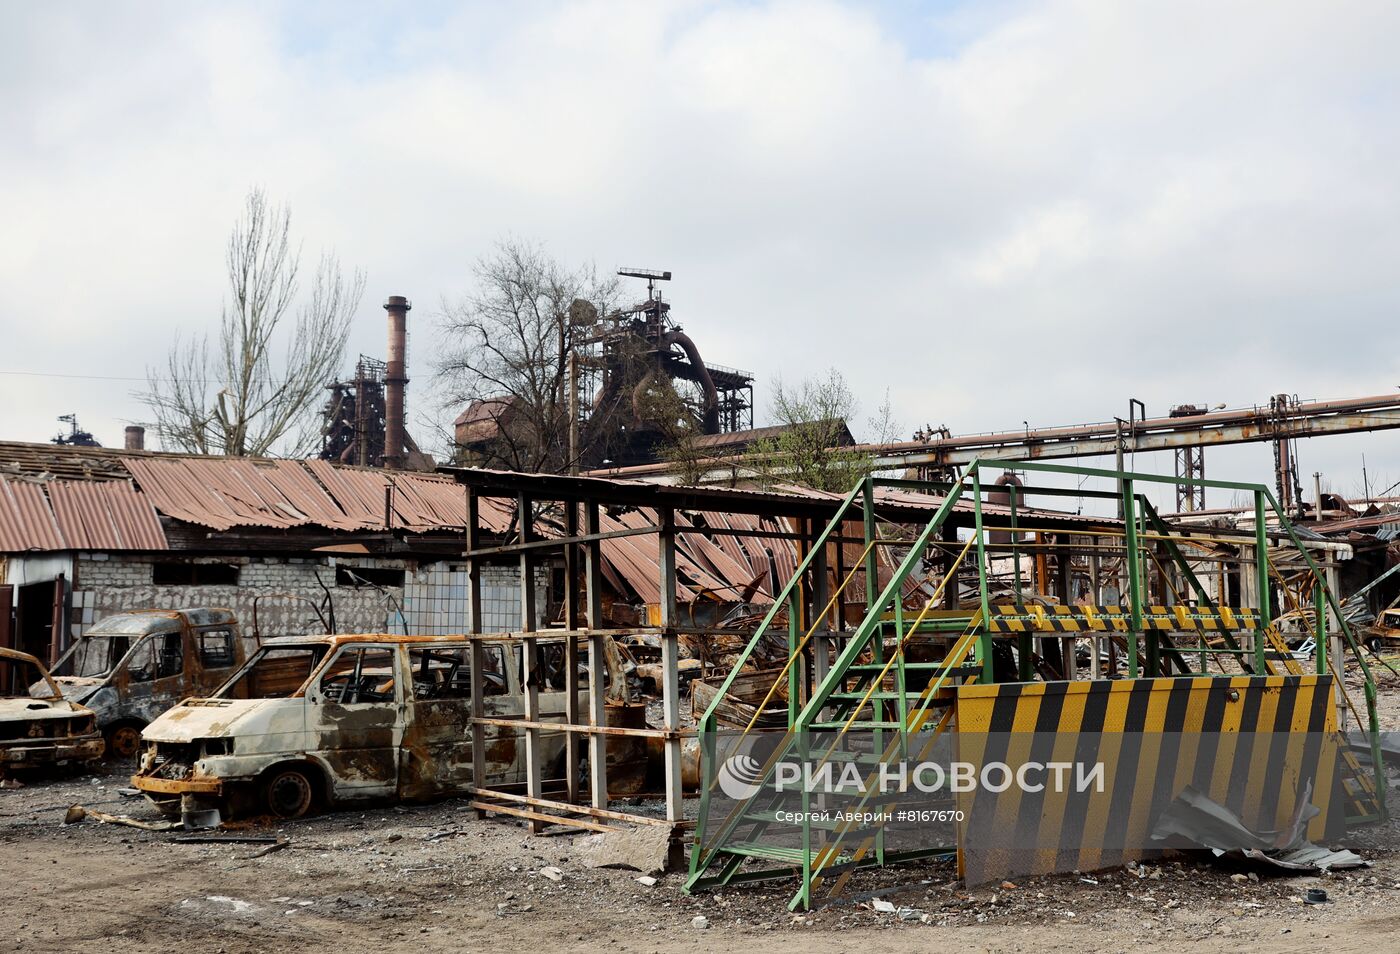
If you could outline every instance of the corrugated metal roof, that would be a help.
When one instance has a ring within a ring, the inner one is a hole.
[[[11,552],[73,550],[160,550],[168,548],[156,511],[125,481],[54,480],[43,482],[0,480],[0,551]]]
[[[11,552],[33,550],[61,550],[66,548],[56,520],[39,483],[0,480],[0,549]]]
[[[125,461],[141,492],[158,511],[178,520],[223,531],[237,526],[283,528],[311,525],[347,532],[385,530],[386,489],[393,486],[391,528],[421,532],[464,528],[466,517],[464,488],[454,480],[434,475],[343,466],[320,460],[298,461],[242,458],[134,457]],[[481,523],[497,533],[510,525],[511,508],[499,500],[481,500]]]
[[[51,481],[46,487],[52,508],[69,549],[116,550],[167,550],[167,542],[157,514],[150,502],[142,498],[130,483],[122,481],[87,482],[86,481]]]

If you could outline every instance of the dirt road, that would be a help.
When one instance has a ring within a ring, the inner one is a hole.
[[[1335,876],[1234,881],[1226,871],[1187,862],[1100,873],[1091,885],[1074,876],[1030,880],[1007,888],[962,890],[943,865],[901,870],[904,889],[884,894],[907,918],[858,904],[794,917],[785,908],[791,885],[686,897],[675,874],[645,887],[635,871],[586,868],[573,848],[574,835],[531,837],[513,822],[479,819],[461,802],[330,815],[248,834],[285,834],[288,848],[253,859],[260,846],[176,844],[172,835],[94,823],[63,826],[64,808],[73,803],[154,819],[142,802],[118,795],[125,775],[113,774],[39,783],[0,793],[0,879],[7,902],[0,910],[0,942],[17,951],[198,951],[222,954],[250,952],[517,951],[580,950],[625,954],[670,951],[752,951],[759,945],[799,943],[806,952],[847,952],[857,947],[1010,952],[1179,951],[1377,952],[1397,949],[1400,927],[1400,862],[1390,852],[1372,851],[1375,868]],[[1323,906],[1302,905],[1300,895],[1309,886],[1323,886],[1332,900]],[[557,883],[539,872],[548,866],[563,872]],[[896,881],[885,871],[878,885],[887,890]]]

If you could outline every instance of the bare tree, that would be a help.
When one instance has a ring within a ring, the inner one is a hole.
[[[580,336],[590,333],[572,315],[589,304],[599,314],[606,313],[617,288],[616,278],[600,278],[591,264],[569,272],[535,243],[510,238],[501,241],[473,267],[478,288],[461,302],[445,304],[444,328],[450,343],[440,364],[454,404],[467,404],[492,437],[478,445],[474,463],[526,472],[563,472],[569,468],[569,358]]]
[[[833,368],[823,375],[806,379],[795,387],[786,386],[780,379],[774,382],[772,409],[773,423],[785,427],[777,436],[756,442],[749,449],[752,466],[767,484],[790,483],[821,490],[845,493],[872,469],[874,459],[857,448],[842,448],[847,439],[848,425],[858,412],[858,403],[842,375]],[[887,393],[875,417],[868,419],[867,424],[874,442],[892,441],[896,430]]]
[[[243,456],[283,455],[300,457],[312,451],[320,438],[315,415],[326,385],[339,370],[345,356],[350,323],[362,297],[365,280],[361,271],[345,277],[334,254],[322,254],[307,294],[301,297],[300,248],[292,246],[289,210],[284,206],[270,206],[264,193],[256,188],[247,197],[244,212],[231,231],[225,256],[230,298],[223,306],[216,343],[205,336],[173,341],[164,369],[148,369],[146,390],[136,395],[154,416],[153,426],[164,448],[198,453]]]

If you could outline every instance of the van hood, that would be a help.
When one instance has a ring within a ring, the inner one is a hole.
[[[200,739],[226,737],[237,734],[237,724],[244,716],[266,707],[271,700],[189,699],[170,709],[145,728],[142,735],[148,741],[179,743]]]
[[[22,720],[65,719],[90,712],[84,707],[76,705],[66,700],[53,700],[23,697],[0,698],[0,722],[8,722]]]
[[[106,677],[54,676],[54,680],[58,685],[64,698],[79,702],[84,700],[106,681]]]

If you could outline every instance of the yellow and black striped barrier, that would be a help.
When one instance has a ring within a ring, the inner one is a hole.
[[[1039,792],[1014,783],[997,792],[985,784],[956,796],[964,818],[959,831],[959,869],[970,885],[1020,875],[1101,869],[1163,852],[1150,836],[1160,813],[1189,785],[1227,808],[1253,831],[1276,831],[1287,826],[1306,798],[1322,812],[1308,824],[1308,836],[1316,842],[1341,833],[1343,794],[1338,766],[1339,744],[1329,674],[1012,683],[961,686],[957,690],[955,708],[957,758],[978,766],[1005,765],[1012,774],[1021,766],[1074,765],[1069,781],[1088,773],[1092,783],[1082,790],[1072,783],[1059,790],[1047,783],[1044,769],[1031,777],[1041,782]]]
[[[1132,626],[1132,613],[1128,607],[1113,605],[1047,605],[1017,604],[997,604],[984,625],[991,633],[1021,633],[1034,632],[1067,633],[1106,631],[1129,632]],[[1142,630],[1179,631],[1233,631],[1258,629],[1259,613],[1255,608],[1219,607],[1215,609],[1182,605],[1150,605],[1142,607]]]

